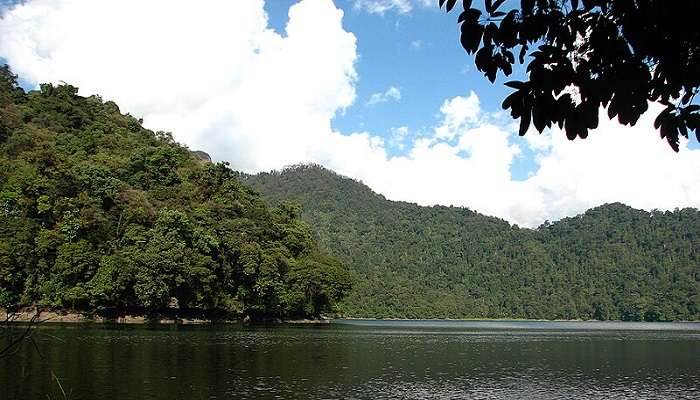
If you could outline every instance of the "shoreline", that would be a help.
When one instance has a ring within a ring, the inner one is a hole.
[[[554,319],[491,318],[385,318],[363,317],[338,317],[334,318],[324,317],[317,319],[304,318],[300,319],[289,319],[269,318],[257,320],[252,320],[248,317],[242,318],[215,318],[205,312],[196,312],[186,311],[181,315],[175,310],[166,310],[148,315],[144,313],[122,312],[101,313],[97,311],[80,311],[66,310],[62,311],[46,310],[37,311],[32,309],[24,309],[12,314],[9,319],[5,309],[0,309],[0,322],[4,321],[12,323],[28,323],[33,320],[38,323],[91,324],[150,325],[196,325],[271,324],[314,325],[329,325],[333,320],[344,321],[382,321],[405,322],[419,321],[472,322],[575,322],[583,323],[588,322],[599,322],[666,323],[700,323],[700,321],[688,321],[684,320],[672,321],[632,321],[610,320]]]
[[[607,322],[626,323],[630,322],[633,323],[700,323],[700,320],[682,320],[660,321],[646,321],[642,320],[638,321],[628,320],[598,320],[592,319],[588,320],[578,319],[537,319],[515,318],[387,318],[365,317],[341,317],[333,319],[339,320],[358,321],[390,321],[399,322],[422,321],[477,322],[583,322],[596,322],[603,323]]]
[[[167,315],[163,313],[155,313],[151,315],[132,313],[113,313],[109,315],[105,315],[98,312],[81,311],[23,310],[8,314],[6,310],[0,308],[0,322],[18,323],[18,324],[34,322],[38,324],[103,324],[138,325],[221,325],[244,324],[329,324],[330,320],[325,318],[317,319],[274,319],[252,320],[248,318],[215,318],[207,317],[205,313],[199,313],[199,317],[191,316]]]

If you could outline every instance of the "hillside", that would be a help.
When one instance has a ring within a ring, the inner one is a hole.
[[[31,306],[80,310],[137,308],[148,312],[176,304],[181,308],[214,311],[234,316],[268,317],[313,316],[330,310],[349,288],[348,276],[336,260],[319,250],[308,226],[297,217],[298,209],[291,205],[268,208],[259,195],[240,183],[226,164],[212,164],[205,153],[195,153],[174,142],[170,133],[146,131],[134,117],[121,114],[117,105],[95,96],[82,98],[71,85],[42,85],[40,90],[24,93],[7,67],[0,69],[0,308]]]
[[[542,226],[536,230],[517,228],[502,220],[457,207],[422,207],[410,203],[389,201],[358,182],[338,175],[321,167],[300,165],[277,172],[243,176],[246,183],[274,203],[283,199],[293,199],[303,206],[302,218],[311,225],[323,249],[337,257],[352,271],[355,285],[340,307],[348,316],[423,318],[535,318],[558,319],[700,320],[700,211],[693,209],[650,213],[618,204],[610,204],[592,209],[581,215]]]

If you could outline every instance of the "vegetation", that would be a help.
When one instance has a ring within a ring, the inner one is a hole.
[[[388,201],[362,184],[319,167],[301,165],[281,171],[250,176],[244,181],[273,201],[290,198],[304,205],[302,217],[312,226],[323,248],[338,257],[353,272],[355,285],[340,307],[348,316],[423,318],[513,318],[635,320],[700,320],[700,210],[686,209],[669,212],[646,212],[618,204],[610,204],[590,210],[582,215],[543,225],[535,230],[518,228],[502,220],[457,207],[422,207],[409,203]]]
[[[509,76],[517,60],[522,65],[530,48],[537,46],[527,63],[527,80],[508,82],[507,86],[517,90],[503,101],[503,109],[510,109],[513,118],[520,118],[520,134],[524,136],[531,122],[539,132],[555,124],[564,129],[569,139],[586,138],[589,130],[597,127],[599,107],[606,107],[610,119],[617,117],[621,124],[634,125],[648,108],[648,102],[658,102],[666,107],[655,120],[655,126],[675,151],[679,150],[679,135],[688,138],[689,131],[695,131],[696,138],[700,141],[700,104],[692,102],[700,87],[700,31],[697,27],[696,17],[700,11],[700,3],[693,0],[521,0],[518,7],[502,10],[505,0],[484,0],[484,12],[472,6],[472,0],[463,0],[463,11],[458,18],[461,28],[461,43],[466,52],[475,55],[475,65],[493,83],[499,71]],[[440,0],[438,4],[449,12],[454,8],[457,0]]]
[[[249,176],[232,172],[225,163],[213,164],[206,153],[193,152],[175,143],[169,133],[148,131],[133,117],[121,114],[115,103],[78,96],[76,87],[43,85],[40,90],[24,93],[7,67],[0,69],[0,307],[11,309],[24,306],[83,309],[135,307],[145,311],[164,309],[177,299],[178,307],[255,317],[313,316],[338,310],[349,316],[427,318],[534,318],[652,320],[700,320],[700,211],[644,212],[617,203],[599,207],[580,216],[542,225],[537,230],[521,229],[502,220],[457,207],[420,207],[414,204],[388,201],[362,184],[316,166],[297,166],[284,171]],[[269,206],[248,185],[264,193],[275,206]],[[303,204],[303,212],[286,198]],[[346,272],[330,253],[350,269]]]
[[[135,117],[121,114],[116,104],[95,97],[78,97],[76,88],[69,85],[41,85],[41,90],[24,93],[7,67],[0,69],[0,307],[11,308],[34,305],[48,307],[81,309],[137,307],[148,311],[162,309],[176,299],[180,308],[221,311],[238,316],[265,317],[313,316],[330,311],[349,288],[348,275],[336,260],[319,250],[307,225],[298,218],[299,207],[283,202],[273,209],[266,206],[259,195],[240,183],[225,163],[211,164],[205,154],[195,154],[174,142],[170,133],[146,131]]]

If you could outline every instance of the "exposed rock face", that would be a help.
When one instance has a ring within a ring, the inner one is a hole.
[[[199,150],[195,150],[197,151],[192,151],[191,154],[200,159],[203,161],[207,162],[212,163],[212,161],[211,156],[207,153],[203,151]]]

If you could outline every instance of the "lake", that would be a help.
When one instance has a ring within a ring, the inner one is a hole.
[[[0,360],[0,399],[59,399],[64,398],[51,372],[58,377],[69,399],[506,399],[700,399],[700,323],[545,322],[525,321],[403,321],[343,320],[326,325],[230,326],[163,326],[45,325],[36,332],[37,349],[27,345],[12,357]]]

